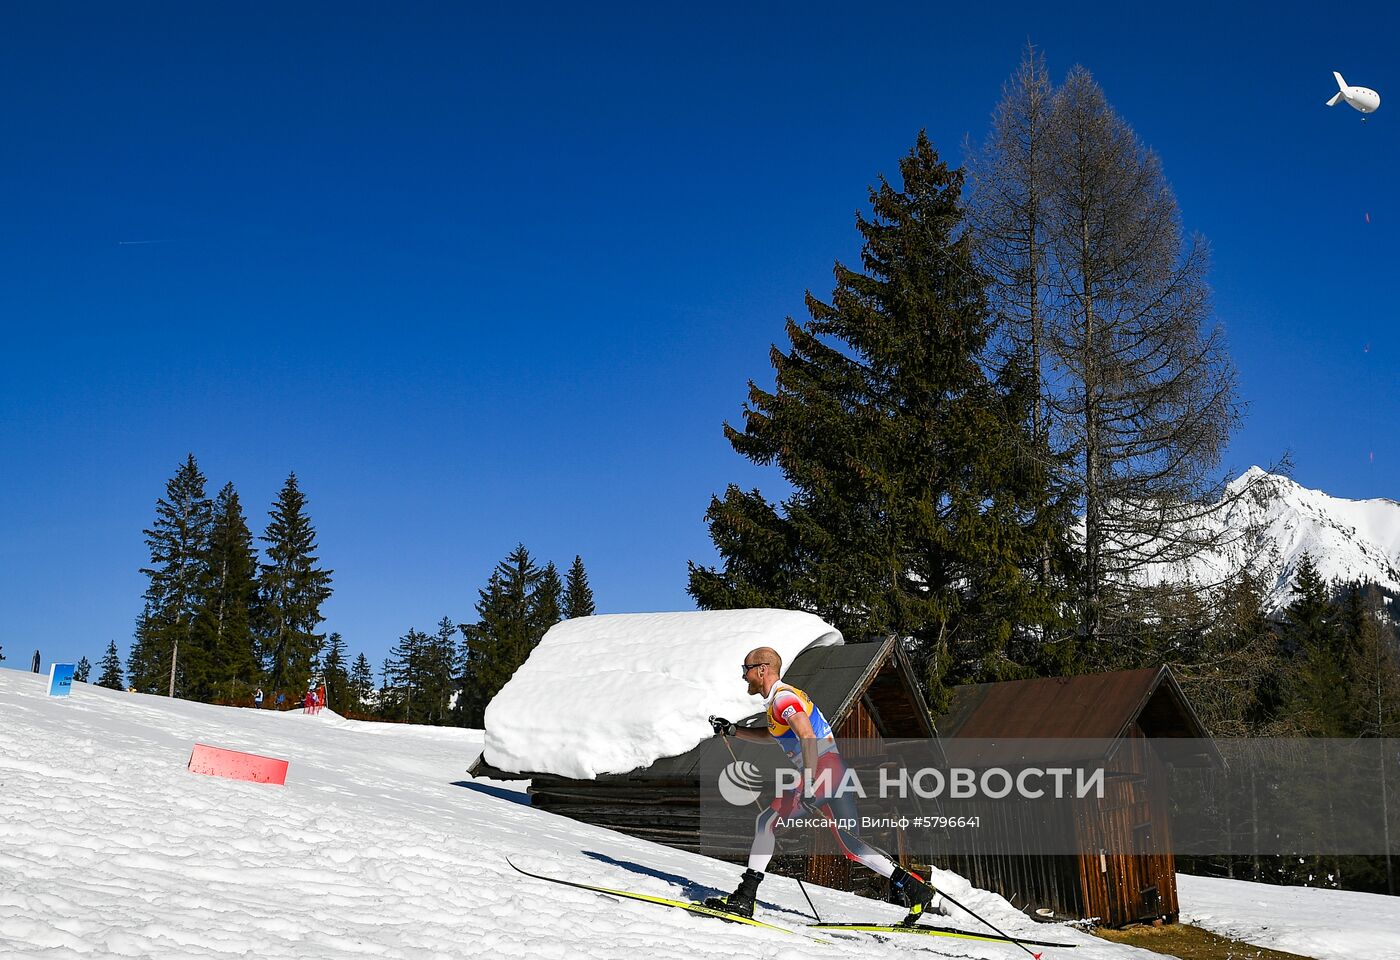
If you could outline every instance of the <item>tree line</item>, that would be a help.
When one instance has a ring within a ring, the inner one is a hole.
[[[322,567],[316,554],[316,537],[295,473],[289,474],[270,510],[259,556],[235,487],[227,482],[213,499],[206,495],[206,480],[191,453],[166,484],[165,495],[157,500],[155,522],[144,532],[151,563],[140,571],[148,580],[126,667],[128,686],[136,691],[210,702],[242,702],[259,684],[286,691],[306,690],[324,635],[316,631],[323,619],[320,608],[331,595],[332,571]],[[103,663],[103,680],[116,683],[114,643]]]
[[[168,481],[145,539],[150,555],[142,606],[125,666],[113,639],[99,663],[98,686],[225,704],[250,704],[255,690],[264,688],[266,705],[295,705],[310,685],[324,684],[331,708],[348,715],[431,724],[479,725],[486,705],[552,625],[566,618],[593,615],[595,604],[584,563],[577,555],[563,579],[552,562],[539,567],[522,544],[497,565],[478,597],[475,620],[461,623],[445,615],[431,634],[412,628],[397,640],[383,664],[378,682],[364,652],[351,657],[340,632],[320,633],[323,604],[332,596],[332,573],[317,557],[316,532],[295,472],[288,476],[270,510],[259,552],[232,482],[211,499],[194,454],[190,454]],[[86,683],[91,668],[85,656],[79,663],[74,678]]]
[[[1157,607],[1177,624],[1168,649],[1156,651],[1166,662],[1175,662],[1184,690],[1216,736],[1255,738],[1393,738],[1400,734],[1400,671],[1396,664],[1400,643],[1400,601],[1375,584],[1358,581],[1325,581],[1310,556],[1299,560],[1292,601],[1273,619],[1262,613],[1262,585],[1249,576],[1241,579],[1211,610],[1221,619],[1203,628],[1197,625],[1205,604],[1175,613],[1167,604]],[[1264,857],[1247,853],[1180,860],[1185,871],[1302,885],[1317,885],[1393,893],[1400,892],[1394,862],[1383,856]],[[1318,810],[1331,799],[1330,771],[1301,771],[1289,785],[1286,800]],[[1234,810],[1250,810],[1249,791],[1261,789],[1247,772],[1254,759],[1244,760],[1245,769],[1227,779],[1229,793],[1218,798]],[[1259,824],[1220,820],[1243,851],[1257,848]]]

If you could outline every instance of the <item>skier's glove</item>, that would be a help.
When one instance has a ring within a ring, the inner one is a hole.
[[[726,719],[714,716],[708,718],[714,731],[715,736],[736,736],[738,727],[734,723]]]
[[[817,802],[820,798],[821,792],[819,784],[815,778],[807,778],[804,773],[803,779],[799,787],[800,795],[803,806],[811,808],[815,807]]]

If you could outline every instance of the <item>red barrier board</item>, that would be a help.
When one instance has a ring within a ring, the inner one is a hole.
[[[191,755],[188,768],[191,772],[213,776],[257,782],[284,785],[289,761],[228,750],[196,743]]]

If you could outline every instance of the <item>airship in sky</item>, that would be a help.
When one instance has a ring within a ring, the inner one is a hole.
[[[1369,114],[1377,110],[1380,104],[1379,94],[1374,90],[1360,86],[1348,85],[1340,73],[1333,71],[1339,87],[1339,92],[1326,102],[1326,106],[1334,106],[1344,101],[1363,114]]]

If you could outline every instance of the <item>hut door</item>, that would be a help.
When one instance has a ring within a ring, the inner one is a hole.
[[[1117,902],[1131,904],[1136,915],[1129,920],[1151,920],[1161,915],[1161,898],[1154,869],[1156,851],[1151,809],[1146,779],[1133,779],[1130,792],[1131,800],[1127,807],[1132,831],[1130,855],[1125,858],[1126,868],[1120,875],[1126,887]]]
[[[1159,880],[1154,871],[1155,841],[1146,778],[1140,775],[1121,778],[1115,791],[1119,802],[1105,807],[1105,825],[1115,840],[1115,849],[1101,851],[1097,865],[1102,875],[1108,898],[1108,914],[1110,925],[1120,926],[1140,920],[1152,919],[1162,914]]]

